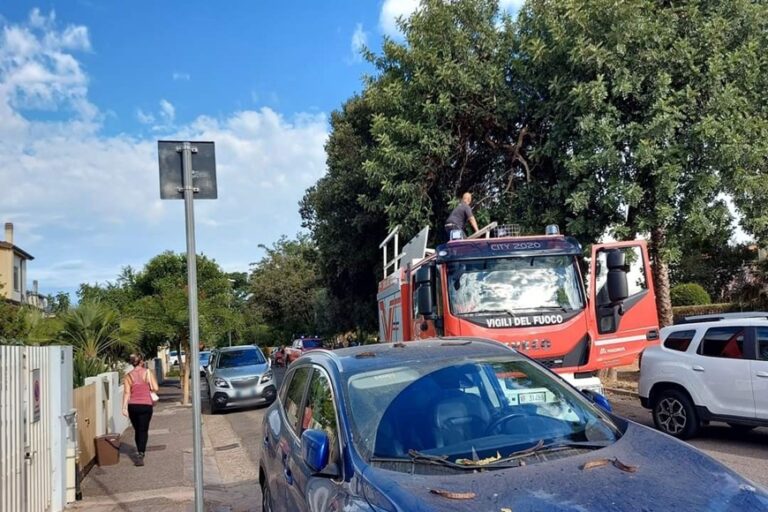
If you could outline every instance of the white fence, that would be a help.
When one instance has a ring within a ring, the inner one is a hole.
[[[66,503],[74,498],[72,475],[74,460],[71,456],[75,440],[73,427],[72,400],[72,348],[60,346],[42,347],[0,346],[0,510],[4,512],[57,512],[63,510]]]
[[[95,435],[98,436],[115,433],[120,434],[130,425],[128,418],[122,415],[123,386],[120,381],[118,372],[107,372],[94,377],[85,378],[85,385],[96,384],[96,420]]]

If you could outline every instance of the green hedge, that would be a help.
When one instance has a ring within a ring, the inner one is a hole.
[[[685,306],[673,307],[673,316],[675,321],[687,316],[704,315],[733,312],[744,311],[744,307],[742,305],[734,303],[718,303],[714,304],[689,306]]]
[[[670,297],[673,306],[684,306],[707,305],[711,304],[711,299],[709,295],[703,287],[696,283],[685,283],[674,286],[670,291]]]

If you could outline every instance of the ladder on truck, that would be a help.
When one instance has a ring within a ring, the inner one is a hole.
[[[397,225],[379,245],[383,255],[383,276],[385,279],[399,271],[403,263],[407,266],[417,263],[428,256],[434,254],[435,250],[427,247],[427,243],[429,234],[429,226],[426,226],[403,247],[402,252],[399,252],[399,233],[401,229],[402,225]],[[463,240],[483,238],[490,238],[492,230],[497,229],[498,222],[492,222]],[[390,241],[392,243],[393,249],[391,260],[389,254]]]

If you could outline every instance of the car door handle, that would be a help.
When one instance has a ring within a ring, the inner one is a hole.
[[[764,378],[768,378],[768,372],[762,371],[760,371],[756,373],[756,376],[759,377]]]
[[[293,480],[291,470],[286,467],[284,470],[284,475],[285,479],[289,486],[293,484]]]
[[[698,372],[704,372],[704,368],[702,366],[694,365],[693,367],[692,365],[692,370]]]

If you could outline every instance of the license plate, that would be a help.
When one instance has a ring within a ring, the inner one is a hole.
[[[247,398],[251,397],[255,395],[255,389],[247,389],[243,390],[238,390],[235,395],[239,398]]]
[[[519,396],[519,404],[543,403],[547,402],[546,401],[546,392],[535,392],[533,393],[521,393]]]

